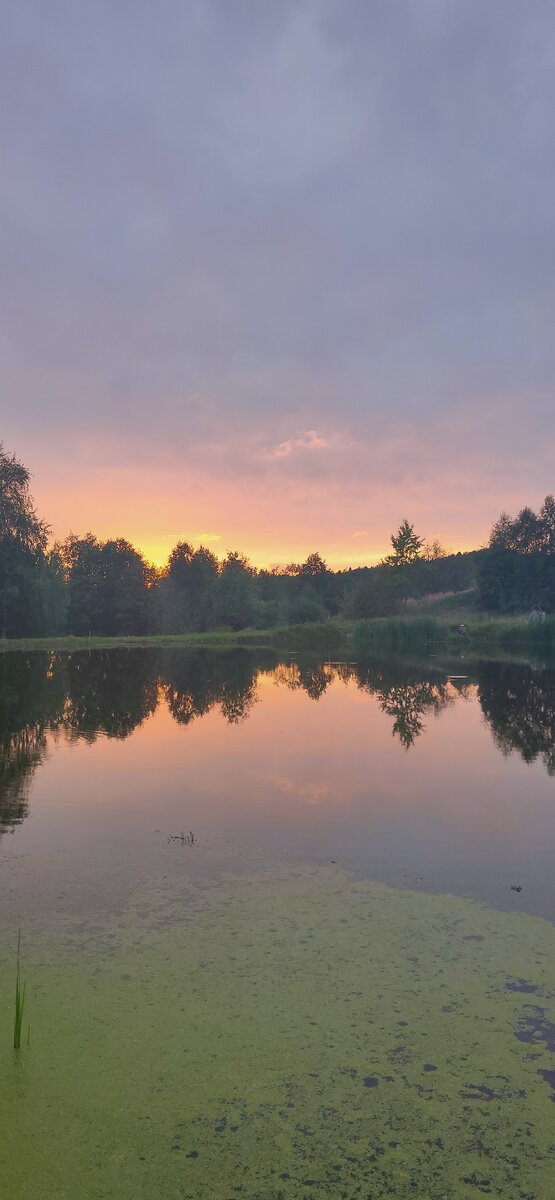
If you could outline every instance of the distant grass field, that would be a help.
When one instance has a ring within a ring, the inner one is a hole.
[[[459,618],[463,621],[478,613],[477,602],[478,593],[476,588],[471,588],[464,591],[455,593],[443,593],[427,596],[417,600],[408,600],[407,605],[407,613],[413,615],[424,613],[440,617],[447,616],[453,619]]]

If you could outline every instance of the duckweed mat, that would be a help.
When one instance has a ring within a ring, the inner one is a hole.
[[[28,979],[23,1047],[12,1050],[16,931],[3,929],[0,936],[0,1196],[16,1200],[343,1200],[455,1200],[500,1195],[506,1200],[550,1200],[555,1194],[555,928],[536,918],[500,913],[460,899],[412,893],[352,880],[333,867],[228,879],[203,886],[158,884],[147,886],[113,922],[72,921],[22,930],[22,973]]]

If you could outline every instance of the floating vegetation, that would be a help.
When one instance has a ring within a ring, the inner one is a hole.
[[[138,1196],[179,1196],[181,1200],[319,1200],[332,1195],[335,1200],[469,1200],[480,1195],[535,1200],[555,1195],[552,1098],[555,1076],[555,929],[540,919],[498,912],[457,898],[401,891],[353,879],[335,868],[280,869],[197,883],[185,876],[145,879],[114,918],[99,909],[83,920],[68,916],[36,944],[41,964],[40,1038],[14,1083],[0,1092],[0,1175],[10,1180],[10,1196],[102,1196],[104,1200],[133,1200]],[[0,1078],[6,1079],[7,1053],[0,1049]],[[21,1139],[21,1127],[33,1129],[33,1138]],[[8,929],[0,949],[9,956]],[[117,955],[110,953],[111,939],[117,936]]]
[[[168,838],[168,844],[172,842],[179,842],[182,846],[195,844],[195,836],[193,832],[189,830],[189,834],[185,834],[183,831],[178,835],[170,835]]]
[[[24,1010],[26,986],[26,981],[21,985],[20,953],[21,943],[21,929],[18,933],[17,960],[16,981],[15,998],[14,1033],[14,1049],[19,1049],[21,1045],[21,1034]],[[28,1042],[30,1037],[30,1028],[29,1026],[28,1037]]]

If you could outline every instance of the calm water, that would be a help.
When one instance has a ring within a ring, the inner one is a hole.
[[[429,664],[321,662],[240,650],[225,653],[137,649],[68,654],[1,654],[0,666],[0,1200],[387,1200],[472,1200],[484,1193],[508,1200],[551,1200],[555,1193],[553,1124],[555,1083],[555,669],[514,664],[432,660]],[[18,928],[27,989],[22,1048],[13,1050],[13,1001]]]
[[[226,653],[140,650],[66,654],[11,654],[0,657],[0,864],[16,917],[32,905],[85,906],[88,893],[97,899],[100,879],[106,903],[117,902],[147,862],[198,875],[227,868],[258,867],[269,861],[340,863],[361,876],[431,890],[451,891],[555,920],[555,670],[501,663],[413,668],[398,664],[307,663],[239,650]],[[194,846],[167,841],[182,832],[194,834]]]

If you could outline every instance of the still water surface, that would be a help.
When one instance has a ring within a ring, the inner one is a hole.
[[[450,891],[555,919],[555,670],[503,663],[417,668],[401,664],[304,663],[240,650],[218,654],[134,649],[62,655],[4,655],[0,662],[0,829],[0,861],[12,887],[16,911],[40,891],[41,903],[54,902],[62,877],[66,903],[80,904],[88,886],[94,894],[99,870],[117,893],[145,859],[197,872],[261,865],[268,861],[341,863],[360,875],[412,886]],[[195,834],[193,848],[167,839],[182,832]],[[117,877],[110,883],[109,864],[117,865]]]
[[[264,652],[136,649],[67,654],[11,653],[0,656],[0,1047],[0,1197],[152,1198],[165,1195],[191,1200],[292,1200],[315,1197],[473,1197],[486,1193],[522,1200],[546,1200],[555,1194],[552,1127],[555,1067],[555,669],[519,664],[435,660],[426,664],[321,662]],[[30,1045],[10,1050],[15,940],[22,927]]]

